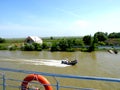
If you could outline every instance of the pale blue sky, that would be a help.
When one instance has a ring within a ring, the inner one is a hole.
[[[13,38],[26,37],[30,35],[35,36],[45,37],[56,36],[76,36],[93,35],[94,33],[99,31],[111,33],[112,32],[120,32],[120,0],[0,0],[0,37],[5,38]]]

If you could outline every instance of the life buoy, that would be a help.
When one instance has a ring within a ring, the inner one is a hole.
[[[33,80],[40,82],[42,85],[43,83],[43,85],[45,89],[46,90],[53,90],[52,87],[47,79],[41,75],[35,74],[29,74],[27,77],[26,76],[22,82],[21,86],[21,90],[28,90],[28,83],[32,81]]]

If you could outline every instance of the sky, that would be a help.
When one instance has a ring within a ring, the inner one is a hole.
[[[93,34],[99,31],[100,32],[107,32],[108,34],[114,32],[120,32],[120,0],[0,0],[0,37],[5,38],[20,38],[30,36],[48,37],[55,36],[76,36],[95,35]]]

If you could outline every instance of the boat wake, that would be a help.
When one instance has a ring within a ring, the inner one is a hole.
[[[58,67],[66,67],[71,65],[67,65],[61,64],[61,60],[55,60],[41,59],[37,59],[35,60],[24,60],[24,62],[22,63],[26,64],[39,65],[53,66]]]
[[[11,62],[23,64],[37,65],[44,65],[48,66],[61,67],[66,67],[71,65],[61,64],[61,62],[62,60],[46,59],[33,59],[35,60],[31,59],[4,59],[3,61]]]

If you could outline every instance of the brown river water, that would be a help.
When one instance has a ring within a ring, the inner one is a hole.
[[[43,51],[39,52],[33,51],[29,52],[25,51],[0,51],[0,67],[6,68],[19,69],[24,70],[28,70],[44,72],[62,74],[78,75],[83,76],[94,76],[101,77],[116,78],[120,78],[120,53],[116,54],[110,54],[109,52],[105,51],[98,51],[90,53],[84,52],[55,52]],[[69,82],[65,80],[61,80],[61,82],[60,83],[68,85],[75,85],[79,87],[94,88],[98,90],[120,90],[120,83],[111,82],[95,81],[78,80],[74,80],[70,79]],[[74,66],[70,66],[62,64],[61,65],[61,60],[66,60],[64,59],[72,60],[77,59],[79,63]],[[22,78],[24,78],[18,75],[17,77]],[[59,90],[64,90],[62,89],[61,89]],[[51,80],[50,82],[52,82]],[[67,88],[66,90],[68,90]]]

